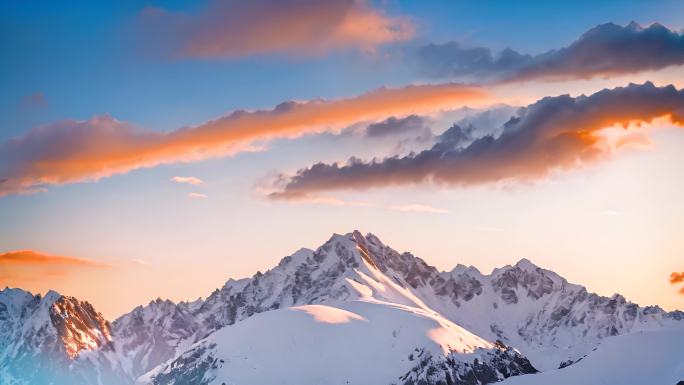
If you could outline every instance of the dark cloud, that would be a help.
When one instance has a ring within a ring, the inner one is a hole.
[[[365,131],[365,136],[369,138],[390,136],[407,133],[420,132],[428,129],[425,119],[416,115],[411,115],[404,118],[391,117],[381,122],[370,124]]]
[[[434,141],[435,137],[430,127],[431,123],[429,118],[416,115],[411,115],[404,118],[390,117],[383,121],[368,125],[363,131],[364,138],[379,140],[390,141],[395,144],[391,152],[393,154],[404,154],[417,147],[422,148],[430,144]]]
[[[324,190],[364,189],[394,185],[408,185],[428,182],[453,185],[480,184],[508,180],[529,180],[543,177],[555,170],[569,169],[610,156],[616,149],[643,140],[643,133],[625,129],[620,137],[611,139],[602,135],[602,129],[613,125],[634,122],[647,122],[668,115],[675,124],[684,125],[684,91],[678,90],[673,86],[657,87],[649,83],[600,91],[590,96],[571,97],[567,95],[544,98],[524,108],[500,128],[500,135],[490,134],[472,140],[471,131],[455,125],[442,134],[432,148],[414,154],[377,159],[367,162],[353,157],[345,165],[319,163],[299,171],[293,176],[279,178],[280,191],[272,194],[271,198],[286,198],[304,196]]]
[[[458,140],[462,146],[468,144],[478,137],[490,134],[498,136],[496,130],[516,113],[517,107],[500,104],[484,110],[478,110],[466,107],[451,112],[453,119],[457,119],[456,127],[448,130],[440,135],[435,135],[431,127],[435,122],[426,117],[415,115],[411,115],[404,118],[391,117],[383,121],[367,126],[362,133],[367,138],[385,138],[398,141],[392,153],[393,155],[405,154],[418,148],[423,149],[437,140],[444,144]]]
[[[499,77],[509,74],[529,63],[535,58],[530,55],[523,55],[511,49],[507,49],[494,56],[489,48],[481,47],[465,47],[455,41],[442,44],[430,44],[420,48],[418,52],[418,58],[421,68],[425,75],[433,77],[452,77],[472,79]]]
[[[580,38],[567,47],[533,56],[507,49],[495,55],[490,49],[481,47],[467,48],[454,42],[438,45],[433,44],[422,47],[418,52],[418,59],[422,70],[426,75],[434,77],[452,77],[512,81],[528,80],[543,78],[555,80],[585,78],[633,73],[684,64],[684,34],[669,29],[657,23],[644,28],[633,22],[625,27],[610,23],[597,26],[583,34]]]
[[[502,104],[488,109],[470,114],[457,121],[453,126],[440,135],[439,140],[442,146],[453,146],[453,148],[463,147],[471,143],[478,138],[489,136],[497,137],[501,135],[504,123],[505,123],[518,113],[518,107],[514,107]]]

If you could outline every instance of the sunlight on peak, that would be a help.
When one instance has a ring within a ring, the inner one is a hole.
[[[319,305],[306,305],[302,306],[290,307],[289,310],[296,311],[302,311],[313,317],[316,322],[331,324],[340,324],[349,323],[353,321],[368,321],[367,319],[355,313],[345,310],[329,306]]]

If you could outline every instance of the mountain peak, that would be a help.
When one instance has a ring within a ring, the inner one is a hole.
[[[11,288],[7,286],[4,289],[0,290],[0,295],[7,296],[19,296],[19,295],[23,296],[28,295],[32,297],[33,295],[32,293],[26,290],[18,288]]]
[[[62,295],[56,291],[54,290],[50,290],[45,294],[46,295],[42,298],[49,303],[53,303],[62,297]]]
[[[50,308],[49,316],[52,324],[68,356],[72,359],[78,356],[81,351],[88,350],[95,350],[112,340],[111,339],[110,324],[101,314],[95,310],[91,304],[85,301],[80,301],[76,298],[62,296],[52,290],[46,297],[51,299],[58,295]]]
[[[471,275],[482,276],[482,274],[478,268],[472,265],[468,266],[459,263],[450,271],[451,275],[460,275],[464,273],[470,274]]]
[[[523,270],[529,271],[533,271],[539,269],[539,267],[528,259],[526,258],[522,258],[514,265],[517,267]]]

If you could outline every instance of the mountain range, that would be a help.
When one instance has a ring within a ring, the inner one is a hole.
[[[450,271],[441,271],[410,253],[398,253],[375,236],[354,231],[344,235],[336,234],[316,250],[302,249],[282,259],[276,267],[246,279],[230,280],[203,299],[177,303],[159,299],[138,307],[110,323],[88,303],[50,291],[44,296],[10,288],[0,291],[0,383],[10,385],[131,385],[135,384],[206,385],[291,384],[305,385],[364,384],[442,385],[502,383],[515,385],[558,384],[677,384],[684,376],[684,311],[667,312],[656,306],[640,306],[619,295],[601,296],[525,259],[483,275],[476,267],[459,265]]]

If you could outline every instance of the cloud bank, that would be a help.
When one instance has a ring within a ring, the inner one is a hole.
[[[568,95],[544,98],[522,109],[501,128],[498,137],[492,134],[473,139],[457,124],[442,134],[433,147],[418,153],[368,161],[352,158],[344,165],[318,163],[300,170],[291,176],[281,175],[274,184],[281,189],[269,195],[276,199],[292,199],[329,190],[360,190],[378,187],[427,183],[461,186],[512,180],[532,180],[541,178],[556,170],[570,169],[608,157],[614,152],[625,146],[642,143],[647,138],[641,130],[622,128],[608,136],[604,129],[610,126],[652,121],[666,115],[675,124],[684,125],[684,90],[677,90],[674,86],[658,87],[649,82],[642,85],[631,84],[626,87],[602,90],[590,96],[572,97]]]
[[[425,113],[485,101],[487,94],[479,88],[450,83],[436,85],[418,85],[399,88],[381,88],[353,98],[330,100],[315,100],[304,102],[285,102],[270,110],[236,111],[226,116],[198,126],[163,132],[142,129],[105,115],[84,121],[68,120],[36,128],[23,135],[0,144],[0,195],[41,191],[45,186],[98,179],[140,168],[181,161],[190,161],[231,154],[252,149],[253,142],[338,130],[358,122],[375,121],[394,115],[399,117],[417,113]]]
[[[684,64],[684,33],[673,31],[657,23],[644,28],[633,22],[624,27],[611,23],[599,25],[583,34],[580,38],[567,47],[537,55],[523,54],[511,49],[506,49],[494,56],[489,48],[479,47],[467,48],[455,42],[423,46],[418,52],[418,60],[424,74],[434,77],[448,77],[513,81],[521,81],[539,79],[563,80],[627,74]]]
[[[212,58],[232,58],[271,53],[282,53],[292,55],[320,55],[331,51],[343,49],[357,49],[363,51],[374,51],[379,45],[408,40],[414,35],[415,29],[409,19],[401,17],[391,17],[363,0],[298,0],[285,2],[276,0],[228,1],[213,0],[196,14],[179,14],[149,7],[144,14],[144,22],[150,32],[162,39],[170,39],[178,55],[185,57]]]

